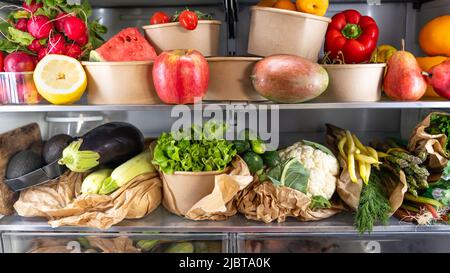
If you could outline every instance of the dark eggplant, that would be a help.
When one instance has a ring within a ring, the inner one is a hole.
[[[100,165],[119,165],[143,151],[144,147],[144,138],[141,132],[134,126],[128,123],[120,122],[112,122],[100,126],[90,131],[80,138],[72,142],[68,147],[64,149],[62,158],[58,164],[65,165],[72,171],[77,172],[86,172]]]

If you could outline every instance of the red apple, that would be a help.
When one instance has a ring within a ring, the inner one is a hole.
[[[447,60],[438,65],[434,66],[430,72],[429,76],[427,80],[428,82],[433,88],[437,94],[448,99],[450,99],[450,60]]]
[[[189,104],[202,99],[208,89],[209,77],[209,67],[207,61],[201,53],[195,50],[172,50],[174,51],[163,52],[155,59],[153,67],[153,79],[156,91],[161,100],[168,104]]]
[[[21,72],[34,71],[35,67],[35,62],[33,56],[28,54],[24,52],[17,51],[10,54],[5,57],[4,62],[4,70],[7,72]]]

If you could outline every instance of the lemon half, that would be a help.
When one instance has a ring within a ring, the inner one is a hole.
[[[86,90],[87,84],[87,79],[86,74],[80,62],[73,58],[62,55],[51,54],[43,58],[37,65],[33,76],[36,87],[39,93],[48,101],[53,104],[71,104],[79,100]]]

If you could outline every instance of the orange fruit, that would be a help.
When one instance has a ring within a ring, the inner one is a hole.
[[[298,11],[311,14],[320,16],[324,16],[328,8],[329,4],[329,0],[297,0],[296,2],[296,6]]]
[[[275,8],[289,10],[293,11],[297,11],[296,6],[294,3],[289,0],[278,0],[273,7]]]
[[[278,0],[261,0],[257,5],[257,6],[266,7],[273,7],[274,5],[277,1]]]

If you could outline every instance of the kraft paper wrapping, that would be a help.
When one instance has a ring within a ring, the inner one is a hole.
[[[84,177],[83,174],[68,172],[54,181],[43,185],[31,188],[21,192],[19,200],[13,205],[19,215],[26,217],[44,217],[48,219],[49,223],[52,227],[66,226],[79,226],[103,229],[107,229],[125,219],[131,219],[142,218],[150,213],[159,206],[162,198],[161,191],[162,185],[157,173],[151,173],[140,175],[110,195],[84,194],[80,194],[81,185]]]
[[[339,153],[337,147],[337,143],[340,136],[346,132],[342,129],[331,125],[327,125],[328,132],[327,133],[327,143],[337,157],[342,170],[338,179],[336,191],[343,202],[353,211],[357,211],[361,195],[363,182],[357,170],[356,175],[358,179],[357,184],[351,181],[347,166],[347,162]],[[393,213],[400,207],[403,202],[404,196],[407,191],[407,186],[405,174],[401,170],[399,179],[394,180],[393,178],[386,179],[382,181],[385,193],[389,200],[391,208]]]
[[[10,158],[18,152],[26,149],[36,142],[42,142],[38,124],[33,123],[2,134],[0,136],[0,215],[10,215],[14,213],[13,203],[18,199],[19,194],[13,192],[5,182],[5,176],[8,163]]]
[[[199,200],[181,198],[181,195],[174,194],[175,192],[185,192],[184,197],[189,196],[189,191],[192,191],[192,184],[186,183],[175,184],[168,180],[166,175],[161,172],[161,177],[163,181],[164,193],[164,198],[163,205],[171,212],[175,214],[180,215],[192,220],[225,220],[237,213],[236,203],[239,193],[249,185],[254,180],[246,164],[240,157],[237,157],[232,163],[232,167],[225,173],[212,175],[208,174],[204,176],[198,175],[197,177],[199,182],[209,189],[205,195],[198,198]],[[175,178],[181,181],[186,178],[181,175]],[[197,186],[193,190],[204,191]],[[193,204],[192,206],[186,206],[186,203]],[[175,185],[182,188],[174,189]]]
[[[425,150],[428,155],[428,165],[429,169],[436,170],[442,170],[447,164],[449,159],[446,154],[445,147],[447,140],[447,136],[444,134],[433,135],[429,134],[425,131],[430,125],[430,120],[432,113],[431,113],[421,122],[417,125],[413,131],[409,140],[408,149],[411,152],[417,154]],[[447,113],[434,113],[441,115],[450,115]]]
[[[276,186],[272,183],[267,181],[262,183],[256,179],[242,194],[238,206],[238,210],[245,215],[247,219],[262,221],[269,223],[275,221],[280,222],[284,222],[287,217],[294,217],[301,221],[314,221],[324,219],[332,216],[342,211],[343,207],[338,204],[333,204],[332,208],[328,209],[322,209],[312,210],[309,208],[311,200],[308,196],[301,192],[287,187]]]

